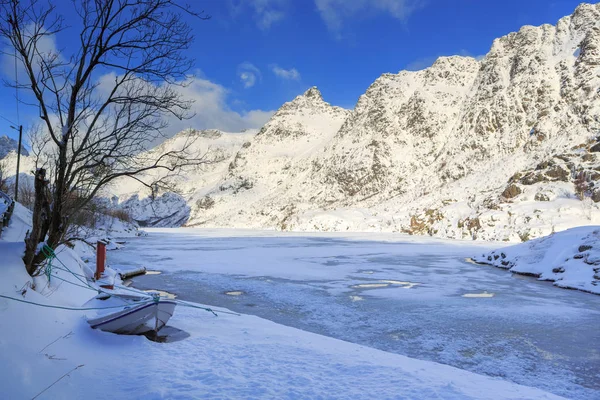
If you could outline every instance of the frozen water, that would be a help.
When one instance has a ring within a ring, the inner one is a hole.
[[[309,331],[421,359],[430,360],[540,388],[566,397],[597,398],[600,388],[600,296],[557,288],[529,277],[517,276],[496,268],[468,263],[465,258],[481,251],[481,245],[461,243],[395,238],[403,242],[363,240],[332,235],[318,236],[249,237],[247,233],[216,237],[210,231],[180,230],[151,231],[148,237],[131,239],[122,250],[110,252],[108,262],[148,267],[164,273],[135,278],[134,284],[139,287],[165,290],[176,294],[181,299],[224,307]]]

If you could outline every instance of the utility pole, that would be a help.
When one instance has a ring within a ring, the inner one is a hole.
[[[16,172],[15,189],[14,201],[17,202],[18,200],[18,194],[19,178],[20,160],[22,141],[22,125],[19,125],[19,139],[18,143],[17,160]],[[16,130],[16,128],[12,126],[10,127]]]

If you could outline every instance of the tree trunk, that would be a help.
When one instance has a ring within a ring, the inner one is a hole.
[[[55,181],[53,196],[52,211],[50,215],[50,223],[47,244],[54,249],[61,241],[64,235],[63,204],[67,197],[66,182],[65,176],[67,167],[67,153],[66,146],[61,146],[59,150],[58,170]]]
[[[50,214],[50,208],[47,195],[47,190],[46,169],[37,169],[35,176],[35,200],[33,212],[32,227],[25,239],[26,248],[23,259],[27,271],[32,277],[35,272],[40,262],[43,261],[43,255],[37,252],[38,244],[44,241],[48,227],[48,222]]]

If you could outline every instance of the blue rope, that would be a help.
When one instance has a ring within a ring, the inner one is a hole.
[[[91,290],[95,292],[100,293],[101,291],[92,287],[88,286],[84,286],[67,280],[60,277],[56,275],[53,275],[54,278],[73,285],[79,287],[86,289]]]
[[[199,306],[180,300],[175,300],[176,303],[182,306],[193,308],[200,309],[210,312],[216,316],[218,316],[218,315],[215,311],[210,308],[203,307]],[[242,315],[237,313],[224,311],[219,310],[218,312],[226,314],[237,315],[235,316],[240,316]]]
[[[79,307],[81,308],[73,307],[59,306],[42,304],[12,297],[3,295],[0,295],[0,297],[24,303],[38,306],[48,308],[60,309],[67,310],[76,311],[95,310],[99,310],[121,308],[128,306],[126,305],[115,306],[103,307]],[[144,304],[152,302],[152,300],[147,301],[136,303],[137,304]]]
[[[75,273],[67,269],[59,267],[55,265],[54,264],[53,269],[63,270],[61,271],[69,272],[74,275],[77,276],[87,279],[88,278],[84,275]]]
[[[54,269],[62,270],[71,274],[80,282],[87,287],[92,290],[110,295],[113,294],[92,286],[87,282],[87,278],[84,282],[80,277],[86,278],[84,275],[78,274],[74,272],[63,263],[56,255],[53,249],[46,244],[42,249],[43,254],[52,259],[56,259],[65,269],[55,266],[54,265]],[[131,289],[125,286],[119,285],[113,285],[122,290],[128,291],[136,294],[137,295],[143,295],[139,291]],[[72,282],[60,279],[66,282],[78,286],[80,286]],[[47,266],[46,271],[47,275],[51,274],[51,268],[49,273]],[[58,276],[52,275],[56,278]],[[52,268],[52,266],[49,267]]]
[[[49,260],[49,266],[46,267],[46,274],[50,276],[51,272],[51,260],[56,259],[65,269],[55,266],[54,268],[68,272],[85,285],[83,286],[66,280],[54,275],[54,277],[67,283],[73,284],[73,285],[85,288],[101,293],[112,295],[113,293],[106,292],[100,288],[94,288],[86,281],[81,280],[79,277],[86,277],[70,270],[56,255],[53,249],[47,245],[43,246],[42,251]],[[176,300],[177,304],[182,306],[204,310],[211,313],[216,316],[219,316],[215,311],[209,308],[194,305],[180,300]],[[113,285],[116,287],[123,290],[132,292],[138,295],[142,295],[139,290],[134,290],[122,285]],[[151,302],[158,303],[162,297],[158,295],[152,295],[151,299],[147,300],[147,302]],[[218,311],[222,313],[240,316],[240,314],[224,311]],[[30,303],[46,307],[50,306],[40,305],[42,304]],[[65,308],[69,310],[74,308]],[[18,299],[13,300],[22,301]],[[48,278],[50,282],[50,277],[49,276]],[[8,298],[7,296],[1,296]],[[60,306],[55,308],[61,308]]]

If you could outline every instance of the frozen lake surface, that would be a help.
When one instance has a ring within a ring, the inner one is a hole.
[[[557,288],[529,277],[517,276],[496,268],[469,263],[466,258],[489,249],[489,245],[390,235],[361,234],[345,235],[285,234],[270,232],[224,231],[190,229],[150,230],[148,237],[129,239],[123,249],[109,253],[108,260],[111,265],[143,266],[163,273],[134,278],[136,288],[168,290],[182,299],[227,308],[242,313],[256,315],[282,324],[416,358],[433,361],[539,388],[571,398],[594,399],[600,396],[600,296]]]

